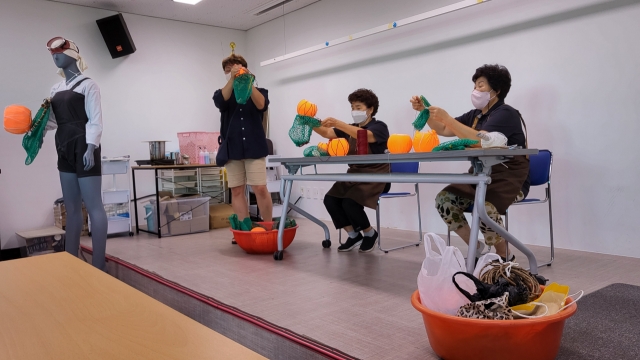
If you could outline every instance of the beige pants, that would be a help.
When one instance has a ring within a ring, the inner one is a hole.
[[[266,171],[266,158],[262,158],[260,159],[230,160],[225,166],[227,173],[227,179],[229,188],[233,188],[245,185],[256,186],[263,186],[267,184]]]

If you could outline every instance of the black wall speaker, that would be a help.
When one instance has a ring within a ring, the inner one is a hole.
[[[116,15],[97,20],[97,24],[111,55],[114,59],[134,53],[136,49],[123,17],[121,13]]]

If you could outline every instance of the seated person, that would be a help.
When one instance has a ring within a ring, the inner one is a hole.
[[[380,183],[336,182],[326,195],[324,199],[325,206],[331,217],[336,229],[344,229],[349,235],[348,240],[337,249],[341,252],[349,251],[360,245],[359,252],[369,252],[373,250],[378,240],[378,233],[372,228],[365,212],[364,206],[375,210],[379,196],[390,188],[390,184]],[[384,154],[387,149],[387,141],[389,137],[389,132],[386,124],[375,119],[379,104],[378,98],[371,90],[359,89],[349,95],[348,100],[351,105],[354,124],[349,124],[331,117],[322,121],[322,127],[314,128],[315,132],[327,139],[345,138],[349,141],[349,155],[355,155],[357,148],[357,131],[363,129],[368,131],[369,154]],[[390,173],[389,164],[367,164],[365,165],[349,165],[348,173]]]
[[[526,136],[521,124],[522,119],[518,111],[504,102],[511,86],[511,77],[509,71],[502,65],[484,65],[476,70],[472,78],[474,88],[471,98],[474,109],[456,118],[451,117],[445,110],[434,106],[429,108],[430,116],[427,124],[441,136],[479,140],[478,133],[482,131],[489,132],[500,132],[508,138],[508,146],[516,145],[526,149]],[[516,199],[521,200],[523,196],[522,192],[528,192],[528,182],[529,162],[526,156],[516,156],[507,162],[493,166],[491,170],[491,184],[487,186],[485,207],[490,218],[503,227],[501,214],[505,214],[506,210]],[[449,185],[436,196],[436,208],[450,230],[456,232],[468,245],[470,234],[470,228],[463,212],[472,205],[475,198],[475,185]],[[494,246],[497,254],[506,260],[507,246],[503,238],[482,222],[480,228],[487,246]],[[413,108],[418,111],[424,110],[424,106],[418,97],[414,96],[411,100]],[[477,254],[479,257],[485,245],[479,242]]]

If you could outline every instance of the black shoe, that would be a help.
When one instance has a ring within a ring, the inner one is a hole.
[[[504,262],[514,262],[515,260],[515,255],[512,255],[510,259],[511,260],[507,260],[505,257],[501,257],[501,260]]]
[[[342,244],[338,247],[338,251],[341,252],[345,252],[350,251],[362,243],[363,239],[363,237],[359,232],[357,236],[358,237],[354,238],[349,237],[344,244]]]
[[[378,240],[378,234],[374,229],[374,235],[370,237],[365,236],[359,249],[359,252],[369,252],[373,250]]]

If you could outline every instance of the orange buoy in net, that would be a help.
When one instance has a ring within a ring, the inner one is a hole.
[[[31,111],[27,108],[23,106],[19,105],[10,105],[5,108],[4,115],[4,129],[8,132],[14,134],[24,134],[28,132],[31,128],[32,122]]]
[[[434,148],[440,144],[438,136],[435,130],[431,130],[427,132],[416,131],[414,136],[413,143],[413,147],[415,152],[431,152]]]
[[[297,109],[297,113],[304,116],[313,117],[317,114],[317,105],[316,105],[312,103],[307,100],[303,99],[298,104]]]
[[[405,134],[392,134],[389,138],[387,144],[388,149],[390,153],[394,154],[398,154],[407,153],[411,151],[413,143],[411,137]]]
[[[328,148],[328,152],[330,156],[344,156],[348,154],[349,150],[349,144],[347,140],[343,138],[338,138],[340,139],[333,139],[329,141]]]

